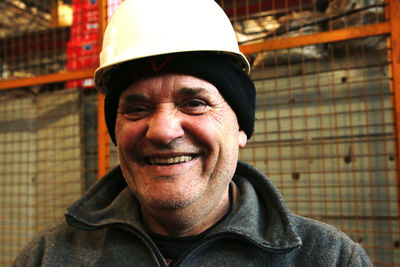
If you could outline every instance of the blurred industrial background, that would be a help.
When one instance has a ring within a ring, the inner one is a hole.
[[[246,148],[240,152],[241,159],[251,163],[261,170],[278,186],[292,211],[304,216],[321,220],[341,229],[365,248],[375,266],[400,266],[400,226],[399,222],[400,194],[400,2],[396,0],[219,0],[220,4],[229,16],[236,30],[242,52],[246,54],[252,65],[252,73],[257,89],[256,131]],[[109,18],[123,0],[2,0],[0,22],[0,266],[9,266],[22,247],[43,227],[62,217],[65,209],[107,171],[118,164],[114,146],[110,143],[102,116],[102,97],[94,90],[92,76],[97,65],[103,30]]]

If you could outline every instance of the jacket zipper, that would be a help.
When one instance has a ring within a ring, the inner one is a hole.
[[[126,231],[138,237],[145,243],[149,244],[151,248],[151,249],[158,261],[160,265],[160,266],[167,267],[169,267],[168,266],[165,259],[164,258],[156,245],[150,238],[138,230],[137,230],[129,225],[121,224],[117,224],[115,225]]]

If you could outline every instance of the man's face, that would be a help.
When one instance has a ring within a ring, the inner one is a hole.
[[[181,209],[193,204],[200,203],[199,207],[211,201],[219,194],[223,194],[226,190],[236,168],[239,147],[244,147],[247,140],[245,133],[239,129],[236,115],[221,95],[215,86],[208,82],[189,75],[165,74],[142,79],[134,83],[123,92],[120,97],[115,130],[120,164],[126,180],[132,191],[145,208],[160,209]]]

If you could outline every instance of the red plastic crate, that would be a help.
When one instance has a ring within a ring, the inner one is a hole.
[[[99,16],[98,8],[93,10],[74,10],[73,17],[73,24],[81,24],[91,22],[98,22]]]
[[[74,80],[72,81],[68,81],[66,87],[69,88],[73,88],[82,87],[82,80]]]
[[[81,68],[97,67],[99,62],[98,57],[98,46],[97,42],[91,42],[79,43],[69,42],[67,45],[67,69],[72,70],[83,69]]]
[[[67,55],[72,54],[79,56],[83,56],[97,54],[98,56],[98,45],[97,40],[87,41],[79,41],[71,40],[71,41],[67,43]]]
[[[67,45],[67,70],[74,70],[92,67],[97,67],[99,63],[98,34],[98,7],[97,0],[72,0],[73,14],[73,24],[70,29],[70,41]],[[86,79],[67,82],[67,87],[70,88],[81,87],[86,88],[90,88],[94,87],[93,79]],[[107,0],[114,3],[115,2],[122,2],[122,0],[115,0],[117,1]]]
[[[81,12],[91,10],[96,10],[98,9],[97,0],[73,0],[72,3],[72,5],[74,12]]]
[[[97,41],[98,37],[98,24],[96,23],[83,23],[85,24],[80,24],[72,25],[70,29],[70,40],[75,42],[96,41]]]
[[[98,16],[97,1],[93,0],[81,0],[75,1],[73,3],[74,14],[73,19],[73,23],[71,27],[70,38],[72,40],[88,41],[92,41],[97,40],[98,36]]]

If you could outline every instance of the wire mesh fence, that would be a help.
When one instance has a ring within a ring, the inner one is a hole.
[[[310,48],[291,49],[269,53],[263,53],[263,61],[253,73],[257,89],[257,116],[255,135],[253,139],[241,153],[241,158],[250,162],[269,176],[282,192],[291,210],[302,215],[324,221],[341,229],[366,248],[370,256],[377,265],[387,265],[398,264],[400,259],[396,249],[399,234],[398,219],[395,140],[392,101],[385,36],[377,36],[378,44],[372,49],[365,48],[366,39],[326,44],[323,57],[307,58],[297,53]],[[388,248],[394,249],[388,254]]]
[[[266,174],[281,191],[290,209],[297,214],[324,221],[341,229],[364,246],[376,266],[400,266],[400,257],[398,187],[398,150],[395,91],[393,81],[391,35],[387,32],[354,39],[350,36],[341,41],[313,42],[307,45],[268,48],[246,54],[252,66],[252,76],[257,89],[255,134],[239,155],[242,160],[249,162]],[[40,85],[0,91],[0,266],[9,266],[20,249],[43,227],[63,217],[64,210],[97,180],[99,165],[98,120],[98,97],[90,78]],[[99,19],[99,2],[91,0],[58,1],[38,0],[34,1],[4,0],[0,6],[6,13],[0,24],[0,81],[9,81],[62,72],[70,72],[97,66]],[[251,45],[270,40],[282,40],[332,32],[371,25],[380,25],[388,21],[387,8],[393,1],[365,0],[335,1],[217,0],[231,18],[241,45]],[[118,164],[115,146],[110,145],[106,160],[108,169]],[[121,1],[107,1],[106,5],[109,17]]]
[[[15,90],[10,92],[2,92],[0,98],[2,103],[0,114],[2,127],[0,131],[1,139],[0,160],[1,164],[0,225],[1,246],[0,263],[6,266],[26,242],[38,231],[63,215],[63,210],[83,192],[82,184],[81,149],[81,122],[79,91],[63,90],[36,95],[26,91]]]

